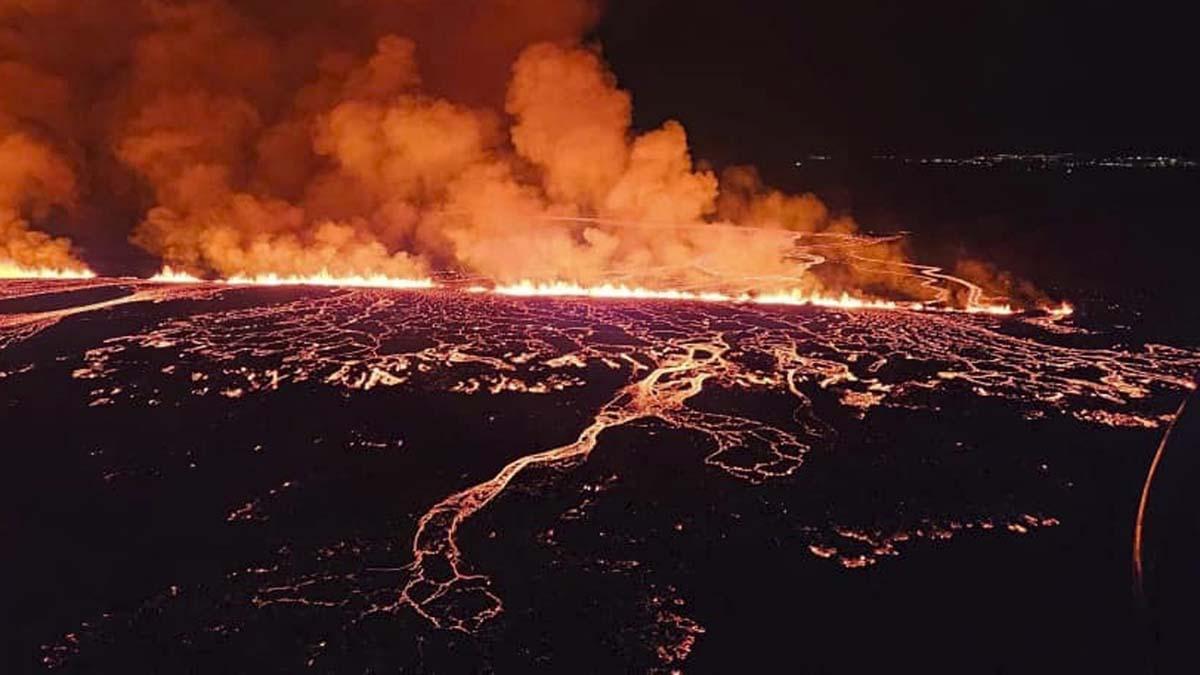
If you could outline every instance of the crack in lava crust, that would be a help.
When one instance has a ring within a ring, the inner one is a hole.
[[[0,350],[28,339],[72,316],[105,310],[125,304],[164,301],[170,299],[199,298],[210,297],[216,291],[202,287],[174,290],[136,283],[129,285],[129,294],[108,300],[49,311],[0,314]],[[83,280],[66,281],[22,280],[17,282],[0,285],[0,300],[12,300],[52,293],[85,290],[123,284],[109,280]]]
[[[713,440],[717,449],[707,456],[706,462],[724,469],[732,475],[752,481],[787,475],[799,468],[809,445],[787,432],[751,420],[687,409],[684,404],[702,391],[707,379],[736,376],[736,367],[723,358],[731,347],[717,334],[709,341],[680,344],[678,352],[665,355],[644,378],[619,390],[572,443],[543,452],[522,457],[508,464],[492,479],[455,494],[438,503],[420,519],[413,544],[412,577],[401,593],[401,604],[407,604],[438,627],[472,632],[502,611],[503,601],[486,587],[489,580],[485,575],[465,573],[456,537],[459,526],[500,494],[518,474],[530,466],[567,464],[582,461],[596,448],[599,436],[606,430],[646,418],[656,418],[671,426],[701,432]],[[727,462],[723,456],[735,450],[755,449],[759,451],[750,465]]]
[[[1156,427],[1169,420],[1179,392],[1191,388],[1200,353],[1165,345],[1079,349],[1006,333],[1010,326],[1053,339],[1056,335],[1021,317],[937,313],[566,298],[514,298],[440,291],[398,291],[382,289],[261,289],[215,285],[129,284],[138,292],[117,301],[57,310],[44,316],[0,315],[0,348],[27,337],[27,327],[133,301],[202,300],[189,311],[132,334],[114,337],[87,351],[73,377],[93,383],[91,405],[160,405],[171,397],[252,397],[301,383],[359,391],[385,387],[462,395],[562,395],[601,382],[611,382],[570,443],[505,459],[489,478],[438,501],[418,521],[405,574],[389,592],[398,602],[387,609],[409,608],[437,627],[474,632],[504,610],[486,575],[470,568],[457,539],[461,526],[500,495],[529,468],[579,464],[601,444],[604,431],[649,420],[705,438],[709,466],[739,480],[758,483],[795,473],[813,448],[831,443],[831,421],[818,418],[810,398],[818,393],[856,419],[877,408],[935,411],[958,395],[1001,406],[1029,420],[1055,415],[1096,426]],[[722,392],[784,396],[793,410],[791,422],[765,421],[724,409],[707,411],[704,398]],[[838,539],[814,537],[813,555],[853,567],[867,566],[886,549],[881,535],[869,534],[862,553],[837,557],[848,535],[839,532]],[[234,308],[204,307],[226,299],[236,302]],[[20,374],[23,364],[0,362]],[[163,368],[148,374],[149,359]]]

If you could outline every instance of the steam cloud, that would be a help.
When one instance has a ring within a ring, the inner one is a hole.
[[[144,214],[130,239],[174,267],[201,274],[379,274],[411,276],[451,267],[505,281],[527,278],[588,282],[625,278],[642,283],[730,278],[784,279],[795,288],[796,261],[785,260],[792,232],[852,231],[853,223],[833,218],[816,197],[785,195],[765,188],[752,170],[733,168],[719,177],[694,165],[683,126],[673,120],[640,136],[631,130],[631,102],[595,49],[579,43],[599,11],[590,0],[337,0],[306,2],[207,0],[0,0],[0,259],[32,266],[78,267],[68,242],[32,229],[49,222],[69,226],[79,203],[118,203]],[[700,223],[727,223],[731,227],[685,227]]]

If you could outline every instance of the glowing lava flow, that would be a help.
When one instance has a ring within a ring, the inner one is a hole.
[[[807,292],[796,289],[753,294],[747,293],[732,294],[712,291],[664,290],[610,283],[588,286],[570,282],[538,282],[524,280],[513,284],[497,285],[491,291],[500,295],[523,297],[583,297],[603,299],[641,299],[725,303],[746,303],[764,305],[808,306],[841,309],[903,310],[957,312],[1003,316],[1013,315],[1018,311],[1010,304],[996,304],[981,301],[981,292],[976,286],[967,307],[959,308],[938,306],[916,301],[898,301],[857,297],[846,292],[836,295]],[[1057,319],[1070,315],[1074,310],[1066,303],[1062,303],[1058,308],[1042,308]],[[467,290],[476,293],[488,292],[486,287],[474,286]],[[968,283],[946,275],[941,275],[958,283]]]
[[[428,289],[436,286],[430,278],[413,279],[380,275],[357,275],[341,276],[335,275],[326,270],[320,272],[312,275],[279,275],[274,273],[254,275],[236,275],[214,282],[237,286],[308,286],[331,287],[408,289]],[[160,272],[148,280],[158,283],[205,283],[205,280],[188,273],[165,266]]]
[[[808,293],[796,290],[755,295],[744,293],[735,295],[718,292],[698,292],[683,290],[657,290],[643,287],[611,284],[588,286],[566,282],[555,282],[541,283],[525,280],[514,284],[496,286],[492,291],[500,295],[524,297],[584,297],[608,299],[645,299],[727,303],[751,303],[769,305],[809,305],[834,308],[853,309],[921,309],[920,303],[901,303],[884,300],[862,299],[843,292],[839,297]]]
[[[648,299],[723,302],[733,302],[737,297],[715,292],[692,292],[681,290],[654,290],[647,288],[613,284],[604,284],[588,286],[567,282],[535,282],[527,279],[513,284],[497,285],[492,292],[502,295],[524,297],[584,297],[614,299]]]
[[[39,267],[35,268],[18,265],[10,262],[0,261],[0,279],[30,279],[53,280],[69,280],[92,279],[96,276],[92,271],[86,268],[74,269],[67,269]]]
[[[382,586],[321,556],[290,552],[244,581],[253,607],[319,607],[344,612],[352,623],[368,613],[414,612],[433,626],[472,633],[510,607],[513,600],[491,584],[488,567],[473,561],[474,527],[494,508],[504,519],[503,500],[515,487],[572,466],[581,475],[605,465],[583,463],[598,454],[671,450],[658,434],[668,430],[690,454],[663,455],[659,463],[698,458],[715,473],[768,488],[776,478],[797,474],[814,454],[831,463],[857,421],[879,426],[900,415],[927,423],[953,416],[954,433],[927,449],[923,435],[897,442],[908,453],[960,452],[961,440],[973,444],[974,417],[949,414],[962,406],[998,411],[1036,454],[1039,418],[1086,427],[1151,428],[1167,423],[1180,391],[1190,391],[1200,353],[1162,345],[1077,347],[1044,342],[1040,333],[1009,335],[1001,318],[940,311],[793,311],[752,302],[601,302],[575,296],[528,303],[481,286],[477,295],[450,291],[408,293],[377,289],[311,292],[255,304],[253,293],[224,305],[230,286],[221,282],[167,287],[130,283],[144,301],[211,298],[211,304],[182,303],[157,309],[132,333],[108,337],[84,352],[71,377],[87,390],[86,407],[178,407],[196,397],[217,400],[234,412],[248,396],[271,402],[273,393],[292,386],[338,388],[345,396],[436,393],[448,406],[466,396],[498,396],[498,408],[538,394],[554,398],[540,405],[569,408],[570,431],[552,442],[504,435],[505,448],[452,460],[489,463],[476,473],[413,499],[422,515],[397,552],[384,527],[380,556],[402,555]],[[1010,484],[958,510],[931,503],[909,512],[886,500],[867,513],[834,507],[794,515],[806,551],[847,568],[861,568],[898,554],[914,540],[942,541],[971,531],[1024,532],[1058,522],[1033,492],[1009,507]],[[348,449],[370,439],[372,447],[396,447],[403,434],[428,424],[419,411],[406,418],[403,406],[363,437],[356,428],[339,437]],[[22,338],[32,327],[66,316],[60,311],[0,319],[0,354],[6,333]],[[493,420],[464,415],[468,441],[497,445]],[[5,366],[13,388],[37,375],[22,349]],[[271,505],[250,495],[230,512],[231,522],[242,522],[245,503],[267,512]],[[899,478],[899,495],[907,499],[928,489],[923,479],[907,487]],[[620,560],[634,560],[638,550],[624,548]],[[112,306],[111,302],[78,308],[83,312]],[[65,282],[40,282],[49,292]],[[362,564],[357,552],[344,564]],[[554,518],[540,511],[530,519]]]
[[[619,390],[571,444],[515,459],[489,480],[454,494],[434,506],[419,520],[413,544],[412,576],[400,594],[400,604],[405,604],[439,628],[472,632],[501,612],[504,605],[498,596],[487,589],[487,576],[462,572],[462,556],[457,544],[457,532],[461,524],[503,492],[514,478],[529,466],[554,465],[583,460],[596,448],[600,434],[607,429],[621,426],[638,419],[656,417],[667,423],[705,432],[717,442],[718,450],[709,456],[710,463],[729,446],[749,445],[747,437],[767,430],[766,425],[738,429],[734,418],[704,413],[684,407],[688,400],[701,392],[705,381],[730,368],[723,358],[729,347],[718,335],[708,342],[685,345],[686,351],[669,357],[642,379]],[[746,470],[765,475],[786,475],[798,468],[808,447],[778,437],[765,439],[774,455]]]
[[[434,282],[428,278],[411,279],[381,275],[357,275],[343,276],[333,275],[325,269],[314,275],[293,275],[281,276],[273,273],[253,276],[237,275],[226,279],[225,283],[233,285],[280,286],[298,285],[311,286],[369,288],[412,289],[428,289],[434,287]]]
[[[812,306],[837,309],[901,310],[955,312],[1005,316],[1017,313],[1012,305],[984,302],[978,287],[953,277],[936,273],[936,268],[929,268],[934,270],[933,277],[966,285],[972,289],[970,300],[963,309],[942,305],[948,292],[941,288],[937,299],[928,302],[892,300],[860,297],[849,293],[825,294],[795,289],[760,292],[731,292],[676,289],[659,289],[634,285],[611,283],[584,285],[575,282],[557,281],[542,282],[525,280],[509,284],[459,286],[458,290],[473,294],[491,293],[503,296],[651,300],[789,306]],[[313,275],[281,275],[277,274],[237,275],[212,281],[166,266],[147,280],[154,283],[189,284],[214,283],[235,286],[303,286],[413,290],[431,289],[439,286],[430,278],[405,278],[380,275],[337,276],[325,270]],[[1063,302],[1058,308],[1042,308],[1055,320],[1067,317],[1074,310]]]
[[[8,314],[0,314],[0,350],[22,341],[27,340],[50,327],[69,317],[107,309],[130,303],[157,302],[170,298],[195,297],[203,297],[205,290],[189,289],[181,294],[171,294],[162,289],[151,288],[138,290],[120,297],[93,303],[40,312]],[[69,286],[57,286],[65,290],[75,290]]]

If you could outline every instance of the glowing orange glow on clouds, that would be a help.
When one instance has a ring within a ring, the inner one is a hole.
[[[84,275],[83,252],[59,235],[111,211],[140,214],[132,230],[114,232],[168,265],[154,281],[187,283],[216,278],[235,285],[301,285],[428,289],[439,271],[454,270],[509,295],[685,300],[884,309],[949,308],[996,315],[1051,304],[1048,298],[982,263],[965,262],[953,277],[911,263],[902,241],[866,237],[849,215],[833,212],[814,194],[789,194],[764,184],[754,167],[734,166],[717,171],[693,159],[684,125],[670,119],[653,129],[634,128],[632,95],[621,87],[599,50],[583,40],[601,12],[594,0],[364,0],[285,12],[268,0],[110,0],[106,3],[0,2],[5,40],[0,41],[0,259],[20,271],[8,275]],[[100,110],[97,120],[76,118]]]

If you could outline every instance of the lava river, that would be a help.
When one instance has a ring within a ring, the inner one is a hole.
[[[761,491],[802,482],[812,456],[833,467],[874,419],[935,419],[969,408],[1007,421],[1039,457],[1039,430],[1057,424],[1098,434],[1152,434],[1166,424],[1200,364],[1200,352],[1165,345],[1129,343],[1060,316],[979,314],[567,297],[522,297],[441,289],[289,288],[262,289],[202,283],[158,284],[126,279],[12,282],[0,286],[0,387],[5,399],[62,386],[63,406],[77,406],[80,415],[120,414],[133,421],[198,406],[211,411],[266,404],[290,391],[329,392],[351,407],[359,400],[408,392],[456,406],[490,398],[535,404],[549,444],[520,447],[522,436],[476,436],[481,446],[440,449],[473,465],[434,482],[446,491],[432,499],[396,484],[424,507],[398,532],[365,545],[376,553],[349,561],[316,554],[303,566],[244,561],[228,562],[222,594],[245,607],[204,625],[246,626],[250,614],[284,606],[335,613],[345,631],[373,617],[408,617],[430,631],[484,640],[497,622],[520,621],[523,600],[502,590],[524,570],[488,566],[487,539],[465,529],[506,500],[565,499],[576,516],[602,503],[609,487],[624,478],[588,469],[619,445],[651,462],[681,463],[671,444],[687,439],[706,478]],[[817,517],[792,503],[803,551],[814,562],[853,574],[915,545],[966,536],[1007,537],[1058,525],[1065,516],[1055,499],[1002,486],[997,499],[960,511],[940,505],[897,512],[885,497],[874,515],[831,505]],[[684,593],[661,571],[638,592],[652,636],[634,640],[652,645],[646,662],[655,667],[678,666],[712,626],[686,612]],[[228,524],[266,521],[276,500],[307,488],[289,478],[228,504]],[[366,438],[350,428],[341,436],[343,447],[396,447],[405,428],[421,421],[393,407]],[[47,665],[70,664],[88,644],[78,633],[120,635],[110,621],[95,620],[43,648]],[[559,546],[577,518],[533,513],[529,546]],[[351,645],[328,637],[314,638],[298,658],[311,664]],[[609,556],[622,569],[656,567],[650,555]],[[347,543],[331,536],[313,551],[343,550]],[[977,442],[963,425],[957,446]],[[487,517],[493,529],[504,516],[503,509]],[[275,557],[302,555],[292,546]]]

